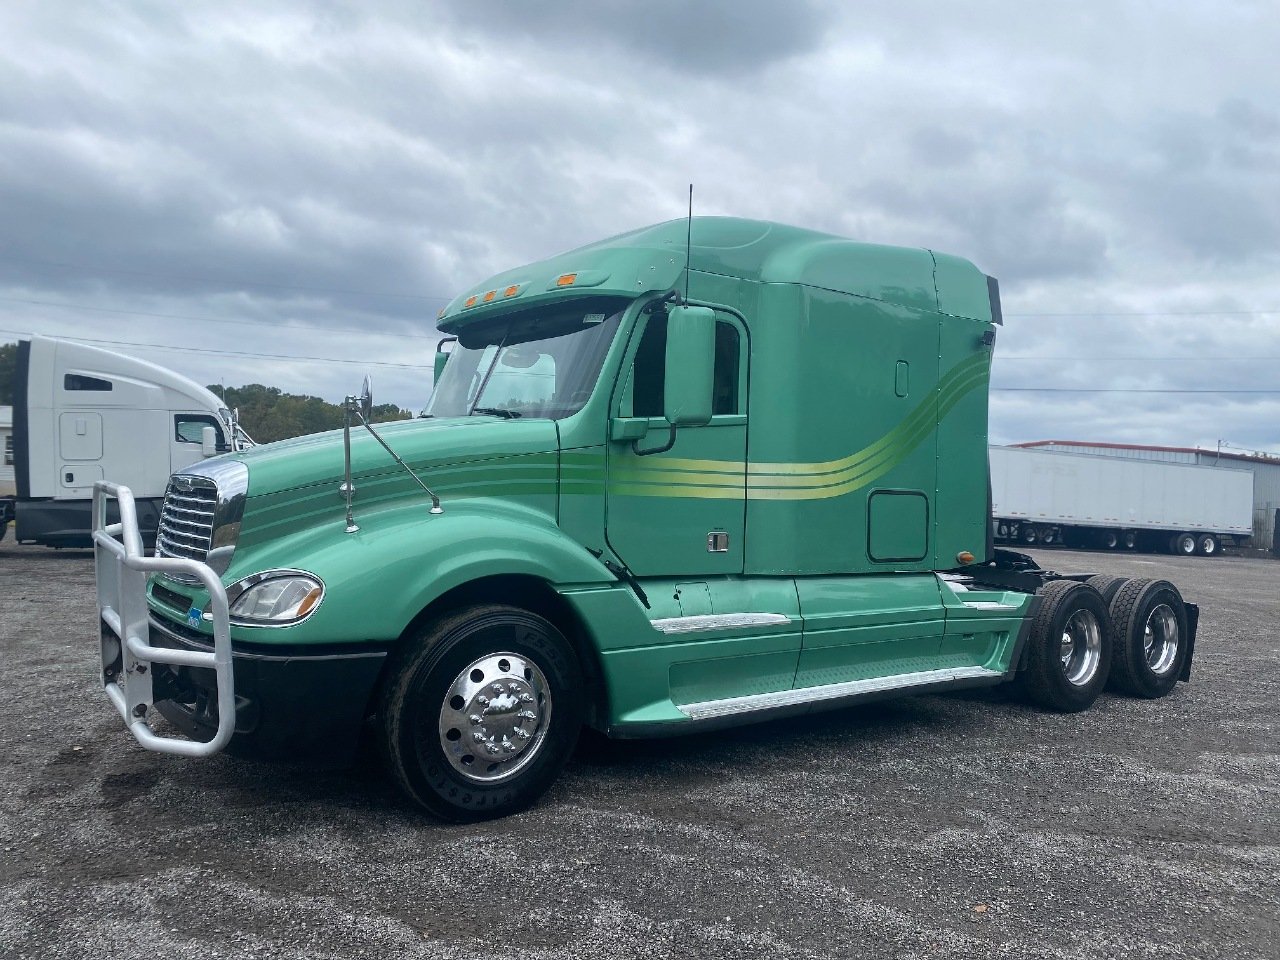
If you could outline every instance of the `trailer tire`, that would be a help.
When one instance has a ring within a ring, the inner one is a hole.
[[[1138,534],[1134,531],[1125,531],[1122,536],[1122,540],[1124,548],[1130,550],[1136,549],[1138,541]]]
[[[1203,556],[1213,556],[1218,554],[1221,544],[1217,537],[1212,534],[1203,534],[1198,538],[1197,543],[1196,552]]]
[[[1112,658],[1112,629],[1107,604],[1095,586],[1072,580],[1057,580],[1047,584],[1038,593],[1040,605],[1030,628],[1025,665],[1016,680],[1025,699],[1046,709],[1064,713],[1084,711],[1093,704],[1106,684]]]
[[[1125,583],[1127,578],[1107,575],[1094,575],[1085,582],[1096,589],[1102,596],[1105,602],[1109,605],[1121,586]]]
[[[1022,528],[1020,532],[1020,536],[1023,543],[1030,545],[1036,544],[1040,538],[1040,534],[1038,528],[1033,525],[1029,524]]]
[[[1104,530],[1099,533],[1098,537],[1100,545],[1106,549],[1115,549],[1119,543],[1119,538],[1117,534],[1114,530]]]
[[[1174,535],[1170,540],[1170,552],[1183,556],[1191,556],[1196,553],[1197,545],[1197,540],[1194,534],[1183,532]]]
[[[1177,588],[1166,580],[1131,579],[1121,587],[1110,603],[1114,650],[1112,669],[1112,686],[1133,696],[1151,699],[1165,696],[1173,690],[1182,671],[1188,651],[1188,620],[1185,604]]]
[[[583,720],[583,673],[572,646],[550,622],[528,611],[504,604],[467,607],[425,627],[403,650],[389,670],[378,705],[378,725],[383,755],[394,778],[411,799],[437,817],[461,823],[510,815],[533,804],[552,783],[575,746]]]

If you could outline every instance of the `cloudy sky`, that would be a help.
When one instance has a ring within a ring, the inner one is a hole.
[[[691,180],[697,212],[772,219],[875,242],[926,246],[965,256],[1001,280],[1007,322],[998,342],[991,416],[994,441],[1064,438],[1280,449],[1280,9],[1273,0],[1082,0],[1074,4],[705,0],[423,0],[399,3],[42,3],[12,0],[0,6],[0,342],[31,332],[103,341],[206,382],[262,382],[335,400],[372,373],[376,399],[418,409],[430,392],[435,312],[449,297],[491,273],[624,230],[682,215]]]

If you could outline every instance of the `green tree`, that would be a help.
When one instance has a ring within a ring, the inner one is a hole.
[[[285,393],[278,388],[255,384],[224,388],[227,407],[238,409],[241,425],[260,444],[340,428],[345,420],[340,404],[329,403],[318,397]],[[373,409],[372,422],[384,422],[409,418],[411,413],[393,404],[378,404]],[[210,384],[209,389],[216,394],[223,395],[223,387]]]
[[[17,343],[7,343],[0,346],[0,405],[13,405],[14,401],[13,393],[16,368]]]

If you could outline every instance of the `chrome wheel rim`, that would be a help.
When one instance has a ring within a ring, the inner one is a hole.
[[[1159,604],[1150,614],[1145,625],[1143,642],[1146,661],[1153,673],[1158,675],[1166,673],[1172,667],[1178,652],[1180,640],[1177,619],[1171,607],[1166,604]]]
[[[1203,548],[1204,555],[1211,555],[1216,553],[1216,541],[1212,538],[1208,538],[1204,541]]]
[[[439,715],[439,740],[443,751],[453,769],[467,779],[479,783],[492,783],[508,779],[525,767],[537,756],[545,740],[551,718],[552,704],[549,687],[544,674],[532,660],[514,653],[500,652],[477,659],[459,674],[447,691]]]
[[[1091,611],[1082,609],[1076,611],[1068,620],[1063,629],[1060,647],[1060,658],[1064,674],[1068,682],[1076,686],[1086,686],[1096,674],[1101,660],[1101,631],[1096,617]]]

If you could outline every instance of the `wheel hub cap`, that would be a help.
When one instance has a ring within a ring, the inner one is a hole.
[[[536,664],[524,657],[513,653],[495,653],[476,660],[459,674],[448,690],[439,715],[440,744],[452,767],[468,779],[485,783],[498,781],[509,777],[528,764],[538,752],[546,735],[551,715],[551,701],[546,678]]]
[[[1097,672],[1101,658],[1101,634],[1097,619],[1090,610],[1076,610],[1064,627],[1060,648],[1060,659],[1066,680],[1074,685],[1083,686],[1089,683]]]
[[[1149,615],[1144,630],[1144,651],[1147,662],[1154,673],[1163,674],[1170,669],[1177,655],[1179,644],[1179,633],[1177,621],[1172,609],[1166,604],[1160,604]]]

